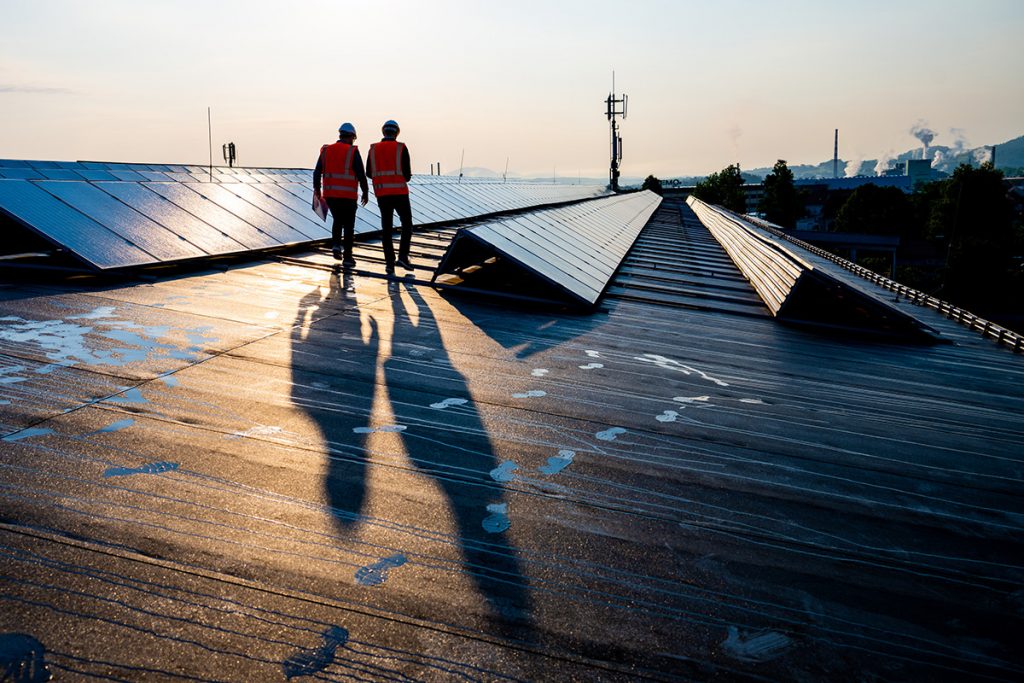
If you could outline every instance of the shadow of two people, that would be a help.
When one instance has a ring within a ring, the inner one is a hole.
[[[292,340],[293,403],[304,408],[317,423],[330,450],[324,486],[339,534],[348,534],[365,519],[362,512],[367,496],[368,445],[375,427],[374,414],[391,414],[399,423],[403,417],[395,405],[374,405],[384,395],[390,403],[393,392],[416,392],[424,383],[424,367],[442,380],[445,393],[467,398],[458,408],[458,429],[418,439],[415,430],[430,429],[429,423],[387,435],[402,440],[406,454],[421,476],[432,478],[444,494],[453,519],[465,571],[490,609],[490,618],[500,624],[500,630],[519,639],[532,639],[530,596],[518,559],[504,527],[484,529],[484,521],[503,499],[503,489],[488,474],[498,466],[494,448],[472,398],[466,378],[452,364],[431,309],[412,283],[388,282],[387,297],[360,311],[356,306],[356,282],[348,272],[334,272],[326,295],[317,287],[302,300]],[[343,410],[325,404],[309,380],[311,372],[320,371],[347,374]],[[395,348],[430,349],[430,362],[394,354]],[[377,382],[384,382],[383,392],[378,390]],[[390,326],[390,346],[385,342]],[[420,514],[423,520],[434,515]]]

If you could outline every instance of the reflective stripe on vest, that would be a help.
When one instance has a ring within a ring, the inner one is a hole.
[[[401,195],[409,195],[407,183],[402,172],[402,157],[405,147],[404,143],[392,140],[387,140],[370,145],[369,162],[374,190],[376,196]]]
[[[332,198],[357,199],[358,182],[353,168],[356,146],[339,141],[333,144],[324,146],[322,151],[323,155],[322,175],[323,181],[323,197]]]

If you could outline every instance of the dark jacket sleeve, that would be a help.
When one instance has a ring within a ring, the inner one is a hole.
[[[408,183],[412,176],[411,169],[411,164],[409,152],[407,146],[403,146],[402,163],[402,171],[404,178]]]
[[[313,174],[313,187],[315,193],[320,193],[321,186],[323,159],[322,150],[317,162]]]
[[[367,175],[363,163],[360,151],[356,149],[353,162],[353,170],[364,195],[368,193]]]

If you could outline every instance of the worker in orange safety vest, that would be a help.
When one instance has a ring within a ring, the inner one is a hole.
[[[413,268],[409,256],[412,227],[412,218],[408,184],[412,174],[409,153],[406,144],[396,141],[400,128],[394,120],[387,120],[382,127],[383,140],[371,145],[368,156],[366,173],[371,177],[381,216],[382,237],[387,273],[393,274],[395,264],[409,271]],[[392,240],[393,214],[397,211],[401,224],[401,232],[398,258],[396,263]]]
[[[332,216],[332,252],[335,260],[341,260],[344,251],[343,267],[350,268],[356,265],[352,254],[358,189],[362,190],[362,206],[368,204],[368,183],[360,152],[354,142],[357,138],[355,127],[346,121],[339,128],[339,140],[331,145],[323,145],[313,175],[314,195],[321,196],[321,182],[323,195]]]

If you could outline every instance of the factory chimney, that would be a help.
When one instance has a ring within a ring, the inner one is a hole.
[[[835,129],[834,147],[833,170],[833,177],[838,179],[838,129]]]

